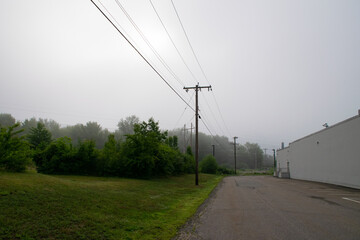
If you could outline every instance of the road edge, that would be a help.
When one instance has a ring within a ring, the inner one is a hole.
[[[193,215],[187,220],[185,224],[180,227],[175,237],[174,237],[170,240],[183,240],[196,239],[200,239],[201,237],[197,235],[196,230],[197,226],[200,222],[200,218],[207,210],[210,203],[215,197],[218,191],[222,186],[224,183],[224,179],[228,177],[228,176],[224,177],[223,178],[211,192],[206,200],[201,204]]]

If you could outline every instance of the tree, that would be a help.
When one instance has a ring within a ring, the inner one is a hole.
[[[80,139],[83,140],[93,140],[96,144],[96,146],[98,149],[103,148],[104,145],[106,141],[107,136],[105,136],[104,132],[101,126],[96,122],[94,122],[88,121],[84,127],[84,125],[80,126],[82,127],[83,138]]]
[[[29,132],[31,128],[35,128],[37,126],[37,122],[38,122],[35,117],[30,118],[32,119],[25,119],[25,121],[21,123],[21,128],[25,130],[19,135],[27,135]]]
[[[0,113],[0,126],[5,127],[7,127],[15,125],[16,120],[15,119],[11,114],[4,113]]]
[[[218,168],[218,165],[215,158],[211,155],[207,155],[200,163],[200,168],[202,173],[204,173],[215,174]]]
[[[199,133],[199,159],[203,159],[206,155],[211,154],[213,149],[212,146],[214,143],[216,150],[216,159],[219,164],[229,167],[233,167],[234,163],[233,156],[233,145],[231,141],[230,143],[228,138],[224,136],[213,136],[202,133]],[[185,139],[184,136],[184,128],[179,128],[169,131],[169,136],[182,136],[178,138],[178,146],[182,147],[183,146],[189,146],[191,136],[189,131],[186,132]],[[193,142],[195,141],[195,134],[192,134]]]
[[[249,158],[247,162],[248,166],[249,166],[252,168],[261,168],[262,164],[263,156],[263,151],[257,143],[251,143],[247,142],[245,145],[249,155]]]
[[[79,174],[95,175],[97,172],[98,151],[95,148],[95,142],[92,140],[86,140],[84,141],[79,143],[78,147],[77,147],[74,160],[76,164],[76,167],[71,170],[73,172]]]
[[[40,122],[44,124],[46,128],[47,129],[49,130],[51,134],[54,139],[61,137],[61,127],[59,123],[53,120],[43,119],[40,118],[39,121]]]
[[[195,173],[195,165],[196,165],[194,157],[190,146],[188,146],[184,155],[184,172],[187,173]]]
[[[120,136],[124,136],[134,134],[134,128],[135,124],[139,124],[140,121],[138,117],[134,115],[130,116],[129,116],[124,119],[121,119],[118,123],[118,129],[117,131]]]
[[[178,137],[176,136],[171,136],[167,138],[165,142],[166,144],[176,150],[180,149],[178,147]]]
[[[38,121],[36,129],[35,127],[30,128],[30,132],[27,137],[28,140],[31,145],[34,149],[38,148],[43,149],[45,149],[47,145],[48,145],[51,143],[51,139],[52,137],[50,131],[46,129],[44,124]]]
[[[121,160],[120,149],[120,143],[115,140],[115,138],[114,134],[110,134],[107,141],[104,146],[104,147],[101,152],[100,157],[98,164],[98,170],[100,175],[120,175],[123,168]]]
[[[122,150],[122,155],[125,166],[127,170],[126,175],[131,176],[145,178],[149,178],[154,174],[155,166],[161,166],[161,164],[157,163],[159,160],[159,147],[162,142],[163,144],[167,136],[167,132],[162,133],[159,128],[158,122],[155,122],[153,118],[150,118],[148,122],[143,122],[139,124],[134,124],[134,134],[127,135],[126,141],[124,142]],[[161,172],[158,168],[157,170]]]
[[[243,145],[239,145],[239,147],[237,149],[237,159],[238,164],[237,164],[239,169],[246,169],[250,167],[249,165],[250,163],[252,167],[253,165],[253,161],[251,161],[250,156],[250,155],[247,148]]]
[[[24,137],[20,137],[18,136],[23,130],[14,131],[20,124],[18,123],[14,125],[6,128],[4,127],[0,127],[0,168],[5,168],[6,170],[19,172],[24,171],[26,167],[31,161],[31,152],[28,143],[24,139]]]
[[[71,138],[73,140],[73,144],[76,145],[81,141],[88,140],[92,140],[96,143],[96,148],[99,149],[103,148],[104,145],[106,141],[107,137],[110,133],[106,130],[108,129],[103,130],[101,126],[96,122],[87,122],[86,125],[81,124],[77,124],[73,126],[69,126],[62,130],[63,134],[63,136],[67,136]]]
[[[37,168],[39,172],[51,174],[60,173],[64,174],[65,173],[75,173],[78,168],[79,170],[79,165],[77,161],[74,161],[76,153],[76,149],[74,149],[70,138],[64,137],[59,138],[52,142],[50,144],[43,152],[41,157],[37,163]]]

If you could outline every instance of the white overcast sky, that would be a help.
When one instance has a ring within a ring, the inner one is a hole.
[[[255,142],[266,148],[279,147],[281,142],[288,143],[320,129],[325,122],[331,125],[356,115],[360,105],[360,1],[340,0],[179,0],[173,1],[195,52],[208,79],[204,78],[192,54],[170,0],[152,0],[154,5],[179,50],[196,78],[192,77],[169,40],[151,5],[149,0],[119,0],[123,7],[158,53],[178,77],[180,81],[175,80],[149,49],[114,0],[95,1],[103,10],[107,9],[125,33],[155,66],[179,94],[194,107],[193,91],[185,92],[182,88],[186,86],[205,85],[212,84],[213,92],[203,90],[199,96],[201,114],[212,133],[229,137],[238,136],[240,143]],[[119,119],[135,114],[143,121],[151,117],[160,122],[161,129],[173,129],[194,122],[193,113],[186,105],[156,74],[119,34],[89,0],[0,0],[0,113],[11,113],[18,121],[33,117],[53,119],[64,125],[97,121],[102,127],[114,130]],[[199,130],[208,133],[201,121]]]

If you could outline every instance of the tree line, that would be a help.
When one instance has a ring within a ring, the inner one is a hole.
[[[193,173],[195,164],[194,159],[189,141],[180,129],[169,131],[161,131],[158,123],[151,118],[146,122],[141,122],[137,116],[130,116],[118,122],[118,128],[113,132],[104,129],[96,122],[63,127],[54,120],[31,118],[19,123],[9,114],[0,114],[1,133],[0,138],[0,168],[6,168],[17,171],[23,170],[28,163],[34,162],[38,171],[44,173],[101,175],[148,178],[154,176]],[[218,172],[229,173],[228,168],[233,168],[234,164],[233,155],[233,146],[226,137],[215,136],[215,138],[199,132],[199,155],[201,160],[200,165],[203,172],[213,173]],[[237,146],[238,156],[238,168],[254,168],[257,160],[258,168],[264,165],[262,149],[256,144],[247,143]],[[211,153],[212,145],[216,147],[215,157],[210,157]]]

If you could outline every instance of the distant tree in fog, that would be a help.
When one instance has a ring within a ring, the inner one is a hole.
[[[36,128],[37,124],[38,121],[37,121],[35,117],[30,118],[32,119],[26,119],[21,123],[21,127],[24,131],[19,135],[27,135],[30,131],[31,128]]]
[[[27,136],[27,138],[31,146],[31,147],[36,148],[42,146],[44,146],[40,148],[44,148],[51,143],[52,136],[51,135],[50,131],[46,129],[44,124],[40,122],[38,122],[36,128],[31,128],[29,133]]]
[[[61,137],[61,127],[59,123],[51,119],[50,120],[46,119],[41,119],[40,117],[39,122],[40,122],[44,124],[46,128],[47,129],[51,132],[52,136],[53,139],[57,139],[57,138]]]
[[[263,151],[257,143],[251,143],[247,142],[244,146],[245,146],[248,152],[249,156],[248,160],[247,158],[247,163],[250,168],[261,168],[263,164]]]
[[[123,136],[131,134],[134,134],[134,125],[140,123],[140,121],[138,117],[134,115],[130,116],[129,116],[124,119],[123,118],[119,121],[117,127],[118,125],[118,130],[119,134]]]
[[[62,130],[62,136],[66,136],[71,138],[72,140],[74,145],[76,145],[81,141],[88,140],[92,140],[95,142],[96,146],[97,149],[103,148],[109,134],[110,134],[108,130],[107,129],[103,130],[101,126],[96,122],[89,122],[85,125],[81,124],[77,124],[73,126],[69,126],[63,129]]]
[[[12,126],[14,125],[16,121],[14,117],[13,118],[11,114],[4,113],[0,113],[0,125],[3,127],[7,127]]]

